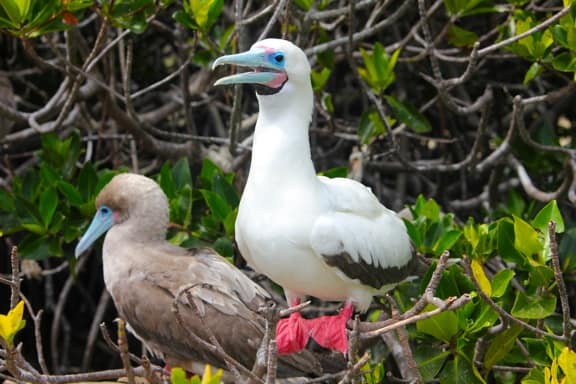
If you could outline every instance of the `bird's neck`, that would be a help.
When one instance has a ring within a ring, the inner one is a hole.
[[[289,88],[278,94],[268,96],[258,95],[258,99],[260,110],[254,136],[249,182],[256,179],[265,180],[269,183],[287,182],[292,183],[297,180],[315,178],[315,170],[311,158],[309,139],[309,126],[311,118],[313,103],[313,95],[311,87],[299,87],[299,89]]]

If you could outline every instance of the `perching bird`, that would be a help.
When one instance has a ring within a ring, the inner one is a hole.
[[[92,222],[76,247],[75,254],[77,258],[104,233],[103,252],[104,281],[120,315],[150,350],[164,358],[168,365],[182,367],[194,373],[193,362],[202,362],[221,367],[225,366],[221,357],[193,341],[190,331],[208,342],[210,333],[206,330],[207,326],[227,353],[251,370],[264,332],[265,319],[256,311],[267,303],[269,294],[222,257],[209,248],[183,249],[164,240],[170,217],[167,198],[156,182],[144,176],[126,173],[117,175],[102,189],[96,200],[97,211]],[[314,355],[309,350],[299,355],[281,357],[278,368],[279,376],[319,374],[321,369]],[[188,329],[183,329],[171,308],[178,292],[188,285],[193,302],[189,302],[187,294],[179,296],[178,307],[182,322]]]
[[[252,68],[253,71],[236,74],[219,79],[214,85],[243,84],[254,84],[259,107],[259,114],[254,133],[251,165],[246,185],[242,195],[237,219],[235,235],[241,254],[254,269],[266,275],[283,287],[290,305],[294,306],[305,296],[310,295],[324,300],[345,301],[344,309],[338,315],[306,320],[297,313],[279,323],[277,329],[277,342],[280,353],[289,353],[303,349],[310,336],[323,347],[343,351],[347,349],[346,323],[355,309],[366,311],[374,295],[384,293],[409,275],[414,263],[410,240],[403,222],[395,213],[382,205],[369,188],[353,180],[342,178],[331,179],[317,175],[312,161],[308,134],[313,105],[313,93],[310,77],[310,65],[303,51],[290,42],[278,39],[267,39],[255,43],[248,52],[219,57],[212,66],[228,64]]]

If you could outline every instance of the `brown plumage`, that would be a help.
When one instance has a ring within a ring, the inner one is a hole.
[[[225,351],[251,370],[263,334],[265,321],[257,311],[270,299],[268,293],[214,251],[208,248],[186,249],[174,245],[165,240],[166,230],[169,220],[168,201],[159,186],[149,178],[134,174],[119,174],[102,190],[96,200],[98,211],[90,227],[79,243],[76,252],[78,256],[102,234],[107,231],[103,246],[104,280],[120,315],[151,351],[162,356],[169,365],[182,367],[191,370],[194,362],[208,363],[220,367],[226,367],[221,358],[192,340],[190,331],[208,342],[210,334],[205,327],[209,327]],[[313,353],[304,350],[301,354],[279,357],[279,376],[316,375],[321,373],[321,368]],[[179,313],[187,329],[182,328],[171,308],[177,296]],[[177,295],[186,286],[191,295]],[[191,296],[193,303],[187,301]]]

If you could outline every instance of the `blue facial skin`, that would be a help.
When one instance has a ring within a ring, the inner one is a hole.
[[[269,55],[268,56],[268,60],[270,64],[274,67],[278,68],[279,70],[283,70],[285,66],[285,56],[283,52],[281,51],[276,51]]]
[[[89,248],[94,242],[114,225],[114,211],[105,205],[99,206],[99,208],[86,232],[84,234],[77,245],[75,251],[75,257],[77,258]]]

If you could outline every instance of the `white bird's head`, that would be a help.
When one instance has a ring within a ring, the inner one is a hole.
[[[273,95],[286,92],[291,88],[304,89],[311,89],[310,66],[306,55],[299,47],[288,41],[280,39],[266,39],[257,42],[246,52],[219,57],[213,64],[213,69],[219,65],[230,64],[253,69],[253,71],[236,74],[219,79],[214,85],[246,84],[254,85],[259,95]]]

